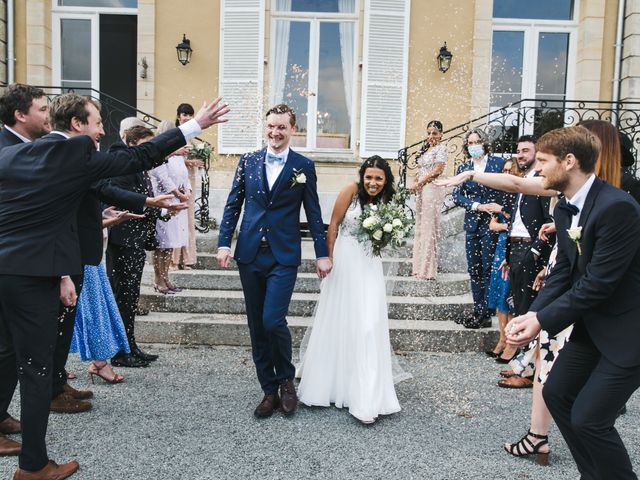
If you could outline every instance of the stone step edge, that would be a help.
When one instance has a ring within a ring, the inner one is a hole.
[[[137,337],[140,342],[194,345],[213,345],[250,346],[250,340],[245,317],[241,315],[221,314],[193,314],[153,313],[147,316],[137,318]],[[470,330],[452,322],[401,320],[389,320],[391,342],[394,349],[400,351],[463,352],[481,352],[492,348],[499,336],[496,319],[490,329]],[[311,323],[311,317],[288,317],[289,326],[292,332],[294,347],[298,347],[306,329]]]

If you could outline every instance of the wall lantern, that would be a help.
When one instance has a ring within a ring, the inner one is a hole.
[[[450,68],[451,62],[453,55],[447,48],[446,41],[442,47],[441,47],[437,58],[439,70],[443,73],[447,72]]]
[[[190,62],[192,53],[193,51],[190,46],[190,40],[186,38],[186,34],[183,34],[183,38],[181,43],[179,43],[176,47],[178,59],[181,64],[184,65],[188,64]]]

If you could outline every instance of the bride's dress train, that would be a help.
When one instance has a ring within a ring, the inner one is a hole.
[[[300,382],[298,392],[300,402],[310,406],[325,406],[348,407],[349,413],[365,423],[373,422],[379,415],[388,415],[401,410],[395,391],[392,364],[392,352],[390,343],[385,284],[381,258],[368,255],[354,235],[361,209],[357,201],[349,207],[342,224],[334,248],[334,268],[323,282],[314,321],[306,350],[301,352],[301,363],[299,367]]]

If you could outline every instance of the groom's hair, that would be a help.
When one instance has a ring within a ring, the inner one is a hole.
[[[267,112],[265,118],[272,114],[280,114],[287,113],[289,114],[290,122],[291,126],[296,127],[296,115],[292,108],[285,104],[279,104],[270,108]]]
[[[580,169],[585,173],[593,173],[600,150],[600,142],[598,138],[586,128],[581,126],[572,126],[553,130],[543,135],[538,141],[536,145],[537,152],[551,154],[562,160],[570,153],[574,155],[578,161]]]
[[[0,120],[3,124],[11,127],[16,124],[15,112],[16,110],[24,114],[27,114],[32,104],[33,100],[43,97],[45,95],[44,91],[39,88],[23,84],[10,84],[7,88],[5,92],[0,98]]]

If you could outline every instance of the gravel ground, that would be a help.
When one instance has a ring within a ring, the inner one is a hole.
[[[51,414],[47,441],[51,458],[61,463],[76,458],[82,467],[73,480],[244,479],[387,479],[576,479],[578,475],[566,446],[555,427],[551,430],[551,467],[539,467],[530,459],[512,458],[501,449],[504,441],[517,441],[527,430],[531,390],[502,390],[495,385],[499,366],[482,354],[408,353],[401,356],[401,362],[415,377],[396,386],[403,410],[370,426],[363,426],[344,410],[301,407],[293,418],[284,418],[280,413],[259,422],[251,413],[261,398],[248,348],[227,347],[187,347],[155,345],[148,348],[162,357],[148,369],[119,369],[127,378],[123,384],[113,386],[100,383],[92,387],[95,393],[93,412],[73,415]],[[640,471],[639,396],[635,395],[628,404],[628,412],[617,424],[634,460],[636,471]],[[81,377],[71,383],[77,388],[87,388],[86,367],[73,355],[68,366]],[[8,479],[18,463],[16,457],[0,457],[0,479]],[[17,417],[18,404],[15,398],[10,411]]]

